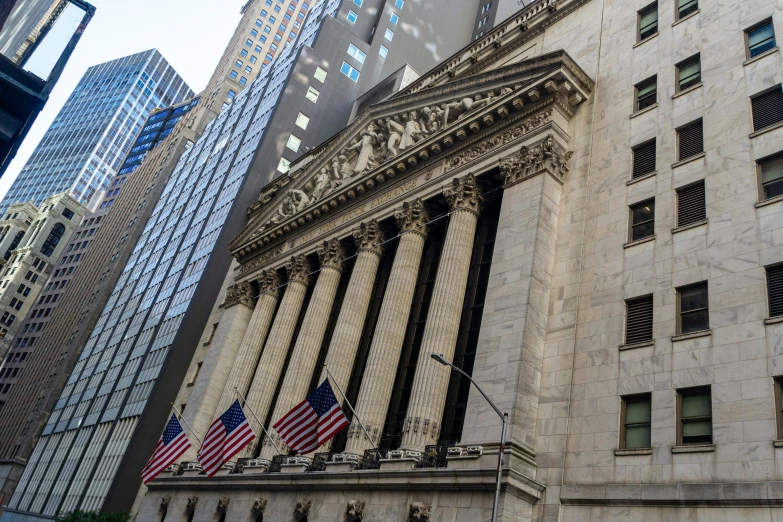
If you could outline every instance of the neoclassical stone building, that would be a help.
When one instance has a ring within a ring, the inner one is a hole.
[[[362,111],[344,131],[294,163],[289,173],[268,186],[248,212],[248,227],[230,244],[235,263],[178,397],[192,442],[241,394],[255,431],[260,434],[308,395],[328,373],[356,410],[350,428],[312,455],[292,457],[273,431],[211,479],[201,473],[193,450],[140,495],[138,520],[489,521],[500,432],[500,419],[470,383],[429,357],[437,352],[470,374],[509,417],[500,520],[574,521],[595,520],[779,520],[783,498],[781,383],[783,372],[783,196],[783,69],[773,34],[783,32],[783,6],[773,0],[692,1],[544,0],[532,4],[397,94]]]

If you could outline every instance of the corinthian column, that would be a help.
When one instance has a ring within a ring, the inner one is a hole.
[[[410,204],[406,203],[395,215],[400,233],[400,238],[375,329],[366,367],[356,405],[356,417],[350,428],[346,449],[346,453],[361,454],[372,447],[358,424],[357,418],[361,420],[377,445],[379,441],[391,396],[415,289],[426,236],[427,215],[422,201],[418,199]]]
[[[292,258],[286,265],[288,276],[288,283],[263,350],[257,367],[250,369],[255,372],[247,396],[247,404],[263,423],[270,408],[300,314],[307,288],[310,266],[304,255]],[[262,437],[261,429],[251,417],[251,423],[257,436]],[[248,446],[240,456],[248,456],[253,452]]]
[[[413,383],[410,401],[402,437],[401,449],[420,451],[427,445],[437,441],[451,373],[450,369],[431,359],[433,353],[443,354],[446,360],[452,361],[454,353],[467,282],[478,215],[482,198],[475,179],[472,174],[462,180],[454,179],[453,184],[443,191],[449,204],[451,213],[429,309]]]
[[[186,409],[185,415],[196,436],[202,439],[214,418],[217,405],[249,323],[253,312],[253,292],[249,282],[241,282],[227,288],[225,298],[222,304],[223,312],[217,328],[212,337],[208,351],[193,387],[188,401],[192,408]],[[198,448],[191,447],[179,460],[184,461],[195,459]]]
[[[320,246],[317,251],[321,264],[321,269],[297,338],[270,423],[274,424],[294,407],[306,398],[334,302],[341,275],[344,251],[338,239],[333,239]],[[261,451],[261,458],[270,459],[276,454],[277,450],[274,445],[266,444]],[[276,433],[271,433],[281,450],[285,452],[285,446]]]
[[[215,414],[219,415],[226,411],[238,397],[237,390],[244,396],[246,396],[263,348],[277,306],[279,295],[280,280],[275,270],[264,270],[258,278],[259,297],[224,389]]]

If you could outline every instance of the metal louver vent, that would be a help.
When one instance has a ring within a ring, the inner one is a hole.
[[[752,109],[754,132],[783,121],[783,89],[780,84],[771,90],[752,99]]]
[[[767,268],[767,278],[769,302],[770,314],[771,317],[776,317],[783,316],[783,264]]]
[[[677,193],[677,226],[680,227],[706,220],[705,186],[703,181],[678,190]]]
[[[634,344],[644,342],[651,341],[653,337],[653,295],[643,297],[627,301],[626,344]]]
[[[703,123],[701,119],[696,122],[683,128],[678,131],[679,143],[679,153],[678,160],[681,161],[700,154],[704,151],[703,144]]]
[[[633,149],[633,165],[632,180],[646,175],[655,172],[656,168],[656,143],[654,140],[639,146]]]

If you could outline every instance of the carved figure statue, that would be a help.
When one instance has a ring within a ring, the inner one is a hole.
[[[288,198],[289,197],[295,213],[299,212],[308,206],[311,202],[311,201],[307,194],[301,190],[297,189],[290,189]]]
[[[347,151],[358,150],[358,155],[357,162],[353,169],[353,174],[357,175],[365,171],[369,166],[375,155],[374,147],[377,143],[376,126],[372,122],[362,134],[359,142],[348,147]]]
[[[336,175],[334,171],[324,166],[316,176],[315,183],[312,194],[312,200],[319,200],[332,192],[340,186],[342,179],[338,171]]]
[[[423,520],[427,521],[430,520],[431,514],[431,506],[427,505],[422,502],[414,502],[410,504],[409,511],[408,520],[411,521]]]
[[[421,138],[421,130],[417,121],[417,115],[415,111],[412,111],[402,116],[405,123],[403,133],[399,145],[399,149],[403,150],[412,146]]]
[[[351,176],[353,172],[353,167],[348,160],[346,155],[342,154],[338,156],[340,174],[343,180],[344,179]]]
[[[435,134],[439,129],[443,111],[439,107],[435,106],[435,108],[425,107],[421,110],[421,118],[419,124],[422,131],[427,134]]]
[[[386,121],[387,130],[389,134],[389,137],[387,141],[387,159],[390,159],[399,154],[399,150],[398,147],[405,129],[399,122],[399,117],[395,116],[394,118],[387,118]]]
[[[444,115],[443,119],[444,125],[448,125],[451,117],[455,115],[457,117],[451,121],[458,121],[466,117],[469,113],[479,109],[491,102],[492,97],[483,98],[480,94],[476,94],[473,98],[466,97],[456,102],[449,103],[444,106]]]

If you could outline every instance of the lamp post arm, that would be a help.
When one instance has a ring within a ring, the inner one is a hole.
[[[498,415],[502,419],[504,418],[504,414],[500,410],[481,388],[471,377],[459,368],[452,364],[448,363],[451,368],[464,376],[472,383]]]

